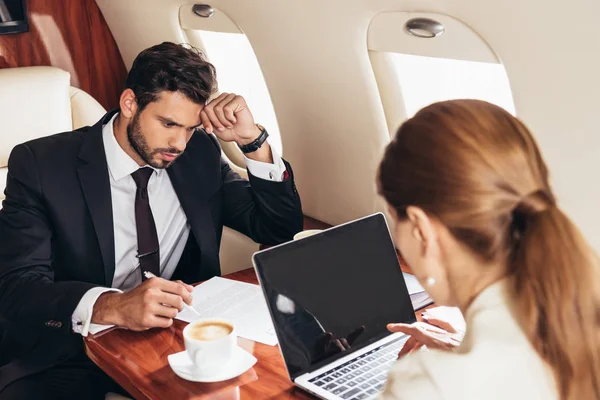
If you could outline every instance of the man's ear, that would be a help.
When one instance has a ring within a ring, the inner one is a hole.
[[[120,111],[122,116],[128,119],[132,119],[137,111],[137,101],[134,92],[128,88],[123,91],[120,97]]]
[[[421,208],[414,206],[409,206],[406,211],[408,219],[410,220],[412,226],[411,233],[416,240],[420,242],[423,256],[430,255],[437,243],[437,233],[433,221]]]

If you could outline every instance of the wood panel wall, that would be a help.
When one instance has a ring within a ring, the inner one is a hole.
[[[112,35],[97,5],[95,0],[26,0],[30,29],[28,33],[0,35],[0,68],[32,66],[56,66],[71,73],[71,85],[86,91],[107,109],[116,108],[126,78],[126,69],[122,58]]]

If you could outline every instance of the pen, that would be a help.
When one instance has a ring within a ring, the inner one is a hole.
[[[183,305],[184,309],[186,309],[198,316],[200,316],[200,314],[192,307],[186,303],[184,301]],[[144,273],[143,273],[146,278],[147,279],[154,278],[157,276],[152,273],[148,271],[144,271]]]

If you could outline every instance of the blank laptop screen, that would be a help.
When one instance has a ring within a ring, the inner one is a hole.
[[[348,354],[348,346],[356,350],[388,335],[386,325],[391,322],[415,322],[415,316],[391,238],[383,214],[378,214],[255,254],[254,261],[273,320],[287,367],[292,379],[311,371]]]

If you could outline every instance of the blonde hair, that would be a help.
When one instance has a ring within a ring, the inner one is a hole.
[[[523,123],[501,108],[486,102],[474,100],[453,100],[434,104],[423,109],[402,125],[387,148],[379,169],[379,191],[401,218],[405,218],[407,206],[418,206],[444,223],[455,237],[486,261],[505,261],[515,282],[514,291],[524,331],[535,349],[554,371],[561,400],[600,399],[600,279],[598,259],[577,229],[558,207],[548,181],[548,171],[533,137]]]

